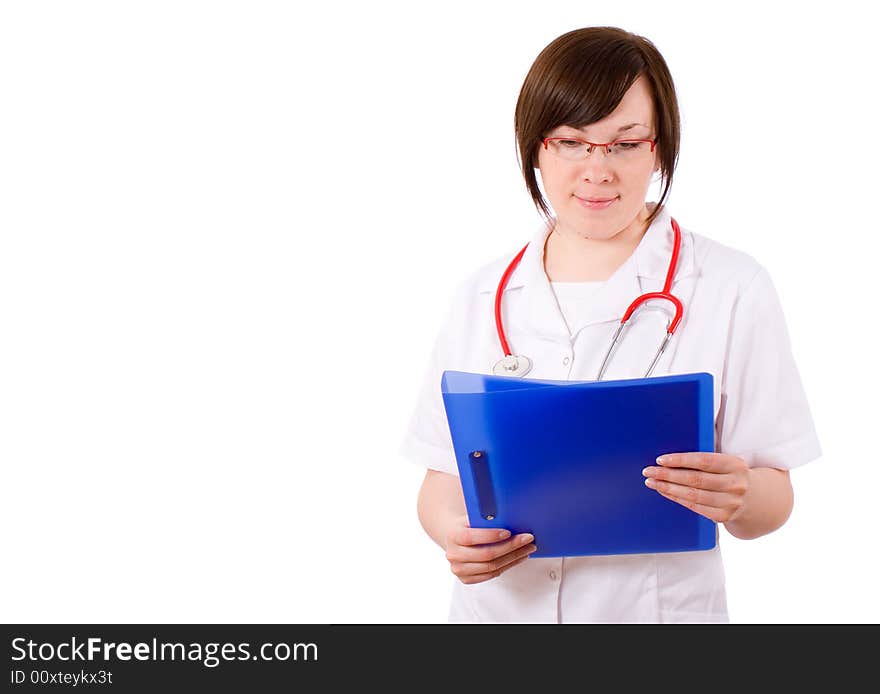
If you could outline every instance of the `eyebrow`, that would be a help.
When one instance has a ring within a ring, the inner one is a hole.
[[[638,126],[642,126],[651,129],[647,125],[640,123],[631,123],[620,127],[616,132],[620,133]],[[568,127],[574,130],[580,130],[571,126],[563,126]]]
[[[639,123],[633,123],[620,127],[617,132],[620,132],[631,129],[631,128],[639,126],[648,127],[647,125]]]

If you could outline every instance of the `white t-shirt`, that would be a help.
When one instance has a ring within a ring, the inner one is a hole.
[[[604,281],[567,282],[551,281],[551,286],[561,313],[571,334],[575,331],[577,326],[584,320],[592,297],[601,287]]]
[[[748,255],[691,232],[681,225],[682,245],[672,291],[684,304],[684,317],[652,375],[708,372],[714,376],[715,451],[741,456],[748,465],[791,469],[820,457],[821,451],[790,345],[782,309],[768,273]],[[450,621],[531,622],[696,622],[728,620],[720,544],[711,550],[673,553],[528,559],[495,579],[467,586],[454,578]],[[664,208],[652,223],[636,250],[566,323],[544,269],[543,253],[548,227],[542,223],[504,290],[502,308],[505,330],[512,352],[528,356],[533,364],[527,378],[561,380],[594,380],[625,308],[640,294],[662,290],[672,249],[673,235],[669,213]],[[440,388],[442,371],[452,370],[491,374],[493,365],[503,356],[494,321],[494,300],[497,284],[518,248],[474,272],[457,289],[437,339],[400,453],[414,463],[457,476],[458,471]],[[660,343],[668,318],[664,311],[646,311],[634,319],[605,374],[605,380],[643,377]]]

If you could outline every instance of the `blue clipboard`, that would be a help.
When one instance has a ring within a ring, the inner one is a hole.
[[[692,551],[712,549],[716,543],[716,523],[646,488],[641,471],[663,453],[714,450],[713,379],[709,372],[611,381],[554,381],[445,371],[440,385],[471,527],[496,527],[534,534],[537,549],[531,557],[547,557]]]

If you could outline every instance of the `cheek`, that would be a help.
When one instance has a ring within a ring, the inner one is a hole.
[[[559,194],[564,194],[566,190],[570,189],[572,184],[570,176],[565,169],[551,163],[546,163],[542,162],[540,169],[540,175],[544,188],[548,195]]]

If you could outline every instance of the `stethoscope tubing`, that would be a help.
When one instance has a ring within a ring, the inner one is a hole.
[[[659,299],[671,302],[675,309],[674,317],[668,325],[666,334],[644,377],[648,377],[653,371],[683,317],[683,303],[670,292],[681,248],[681,230],[675,219],[671,217],[671,224],[674,235],[673,247],[663,289],[659,292],[652,292],[641,295],[632,302],[624,313],[602,362],[597,379],[601,380],[606,371],[624,328],[636,310],[647,301]],[[497,332],[504,356],[495,366],[495,374],[523,376],[531,369],[531,360],[521,355],[514,355],[506,338],[502,317],[502,295],[511,274],[519,264],[528,247],[527,243],[511,261],[500,279],[496,293],[494,305],[494,313]]]

